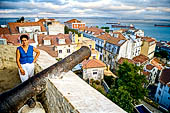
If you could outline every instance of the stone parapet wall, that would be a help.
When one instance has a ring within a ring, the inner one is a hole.
[[[7,67],[5,68],[9,67],[7,68],[13,67],[17,67],[16,60],[16,52],[17,46],[7,45],[0,45],[0,69],[4,69],[2,68]]]
[[[47,87],[46,91],[41,94],[41,102],[47,113],[125,113],[125,111],[114,103],[112,102],[95,89],[93,88],[88,84],[71,71],[70,71],[66,73],[63,73],[61,78],[54,78],[56,79],[47,78]],[[40,71],[47,68],[48,67],[57,62],[56,60],[43,51],[40,51],[40,55],[37,62]]]
[[[67,99],[67,97],[66,99],[63,95],[55,86],[48,78],[47,81],[47,90],[44,92],[43,97],[43,101],[40,102],[44,104],[43,105],[47,113],[79,113]]]

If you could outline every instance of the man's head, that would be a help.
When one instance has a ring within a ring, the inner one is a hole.
[[[21,35],[20,38],[20,40],[23,46],[28,45],[28,43],[29,37],[26,35]]]

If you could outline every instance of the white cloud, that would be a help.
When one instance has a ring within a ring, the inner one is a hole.
[[[9,0],[5,1],[5,0],[0,2],[0,16],[2,17],[11,15],[15,16],[23,16],[24,12],[27,16],[41,15],[40,16],[92,16],[105,16],[103,17],[110,16],[116,16],[121,18],[122,17],[128,17],[126,16],[136,17],[140,18],[145,16],[146,17],[150,16],[149,18],[155,17],[159,18],[159,16],[167,18],[169,18],[170,8],[168,7],[167,7],[170,2],[167,1],[169,0],[162,0],[164,1],[159,0],[155,1],[156,3],[157,4],[152,4],[153,0],[138,0],[140,1],[132,0],[118,0],[120,1],[114,0],[80,0],[82,1],[74,0],[31,0],[27,1],[15,0],[12,2]],[[9,15],[4,15],[7,14]]]

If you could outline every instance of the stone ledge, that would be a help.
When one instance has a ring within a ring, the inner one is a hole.
[[[74,108],[75,109],[81,113],[117,113],[119,112],[124,113],[125,111],[115,104],[108,99],[99,92],[84,81],[77,76],[77,75],[70,71],[64,75],[62,79],[49,79],[62,94],[69,102]]]
[[[63,78],[59,79],[60,78],[54,79],[49,79],[52,84],[51,86],[48,82],[47,88],[46,95],[50,107],[53,109],[54,109],[59,113],[67,112],[78,113],[76,112],[83,113],[123,113],[127,112],[125,111],[121,108],[108,99],[95,89],[93,88],[75,74],[71,71],[68,72],[63,74]],[[38,66],[42,68],[39,70],[42,70],[48,67],[57,62],[56,60],[45,52],[41,50],[40,52],[41,52],[37,62]],[[48,98],[54,99],[52,101],[48,100]],[[56,105],[59,105],[55,108],[52,108]],[[56,112],[54,111],[52,110],[52,112]],[[49,91],[48,89],[49,86]]]

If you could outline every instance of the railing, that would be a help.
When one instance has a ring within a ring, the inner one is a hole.
[[[46,83],[45,78],[49,76],[47,75],[54,75],[54,77],[58,77],[62,74],[61,73],[67,72],[80,63],[85,59],[87,59],[91,56],[91,52],[89,48],[84,46],[77,51],[73,53],[61,61],[60,61],[37,74],[26,81],[22,83],[16,87],[8,91],[1,94],[0,95],[0,112],[6,113],[10,113],[17,112],[24,104],[27,100],[36,95],[39,94],[44,91],[46,87]],[[48,63],[48,58],[47,61]]]

